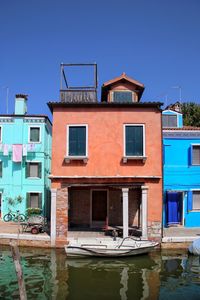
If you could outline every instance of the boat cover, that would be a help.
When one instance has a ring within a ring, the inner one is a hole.
[[[190,245],[188,250],[189,250],[190,253],[196,255],[200,255],[200,239],[196,239],[196,241],[195,239],[191,245]]]

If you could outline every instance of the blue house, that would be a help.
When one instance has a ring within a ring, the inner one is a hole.
[[[162,112],[163,130],[163,154],[164,176],[164,186],[163,225],[166,227],[174,225],[179,225],[185,227],[200,227],[200,128],[197,127],[183,126],[183,117],[180,111],[167,109]]]
[[[52,126],[50,121],[47,116],[39,115],[27,115],[27,95],[16,95],[15,102],[15,112],[11,115],[0,115],[0,209],[1,219],[9,211],[16,212],[17,209],[21,213],[25,213],[27,208],[40,208],[45,215],[48,216],[50,209],[50,182],[48,177],[50,172],[51,162],[51,152]]]

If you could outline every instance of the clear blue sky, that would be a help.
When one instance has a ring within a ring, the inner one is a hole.
[[[181,86],[182,96],[182,101],[194,101],[200,103],[200,0],[126,0],[122,1],[114,0],[103,0],[99,1],[91,0],[0,0],[0,113],[6,113],[6,86],[9,87],[9,113],[13,113],[14,107],[14,94],[24,93],[29,95],[28,104],[28,114],[46,114],[51,115],[46,104],[50,100],[58,101],[59,97],[60,75],[60,63],[79,63],[96,62],[98,66],[99,90],[103,82],[118,76],[123,72],[144,84],[146,88],[142,100],[147,101],[164,101],[168,100],[168,104],[179,99],[179,90],[171,87],[176,86]]]

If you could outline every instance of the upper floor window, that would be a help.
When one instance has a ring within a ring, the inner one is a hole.
[[[145,152],[144,129],[144,125],[143,125],[128,124],[124,125],[124,139],[125,137],[124,146],[124,151],[125,157],[141,157],[145,156]]]
[[[68,135],[67,142],[67,156],[82,157],[86,157],[87,155],[88,150],[87,149],[87,143],[88,129],[87,125],[68,125],[67,128],[67,137]]]
[[[41,178],[41,163],[39,162],[27,162],[26,165],[26,177],[35,178]]]
[[[162,117],[162,126],[168,128],[172,128],[177,127],[177,115],[167,115],[163,114]]]
[[[192,196],[192,209],[195,210],[200,210],[200,191],[193,191]]]
[[[112,94],[112,98],[113,102],[123,103],[127,102],[132,103],[130,102],[134,102],[134,93],[131,91],[114,91]]]
[[[192,165],[200,165],[200,145],[192,145]]]
[[[2,165],[2,161],[0,161],[0,177],[2,177],[2,168],[3,170]]]
[[[29,142],[32,143],[39,143],[41,140],[41,134],[40,127],[30,127],[29,130]]]
[[[27,194],[27,208],[38,208],[42,209],[42,193],[34,192],[30,192],[28,193]]]
[[[2,127],[0,125],[0,142],[2,142]]]

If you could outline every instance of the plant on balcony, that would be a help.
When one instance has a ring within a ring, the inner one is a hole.
[[[40,215],[42,211],[40,208],[27,208],[27,215],[29,216],[36,215]]]

